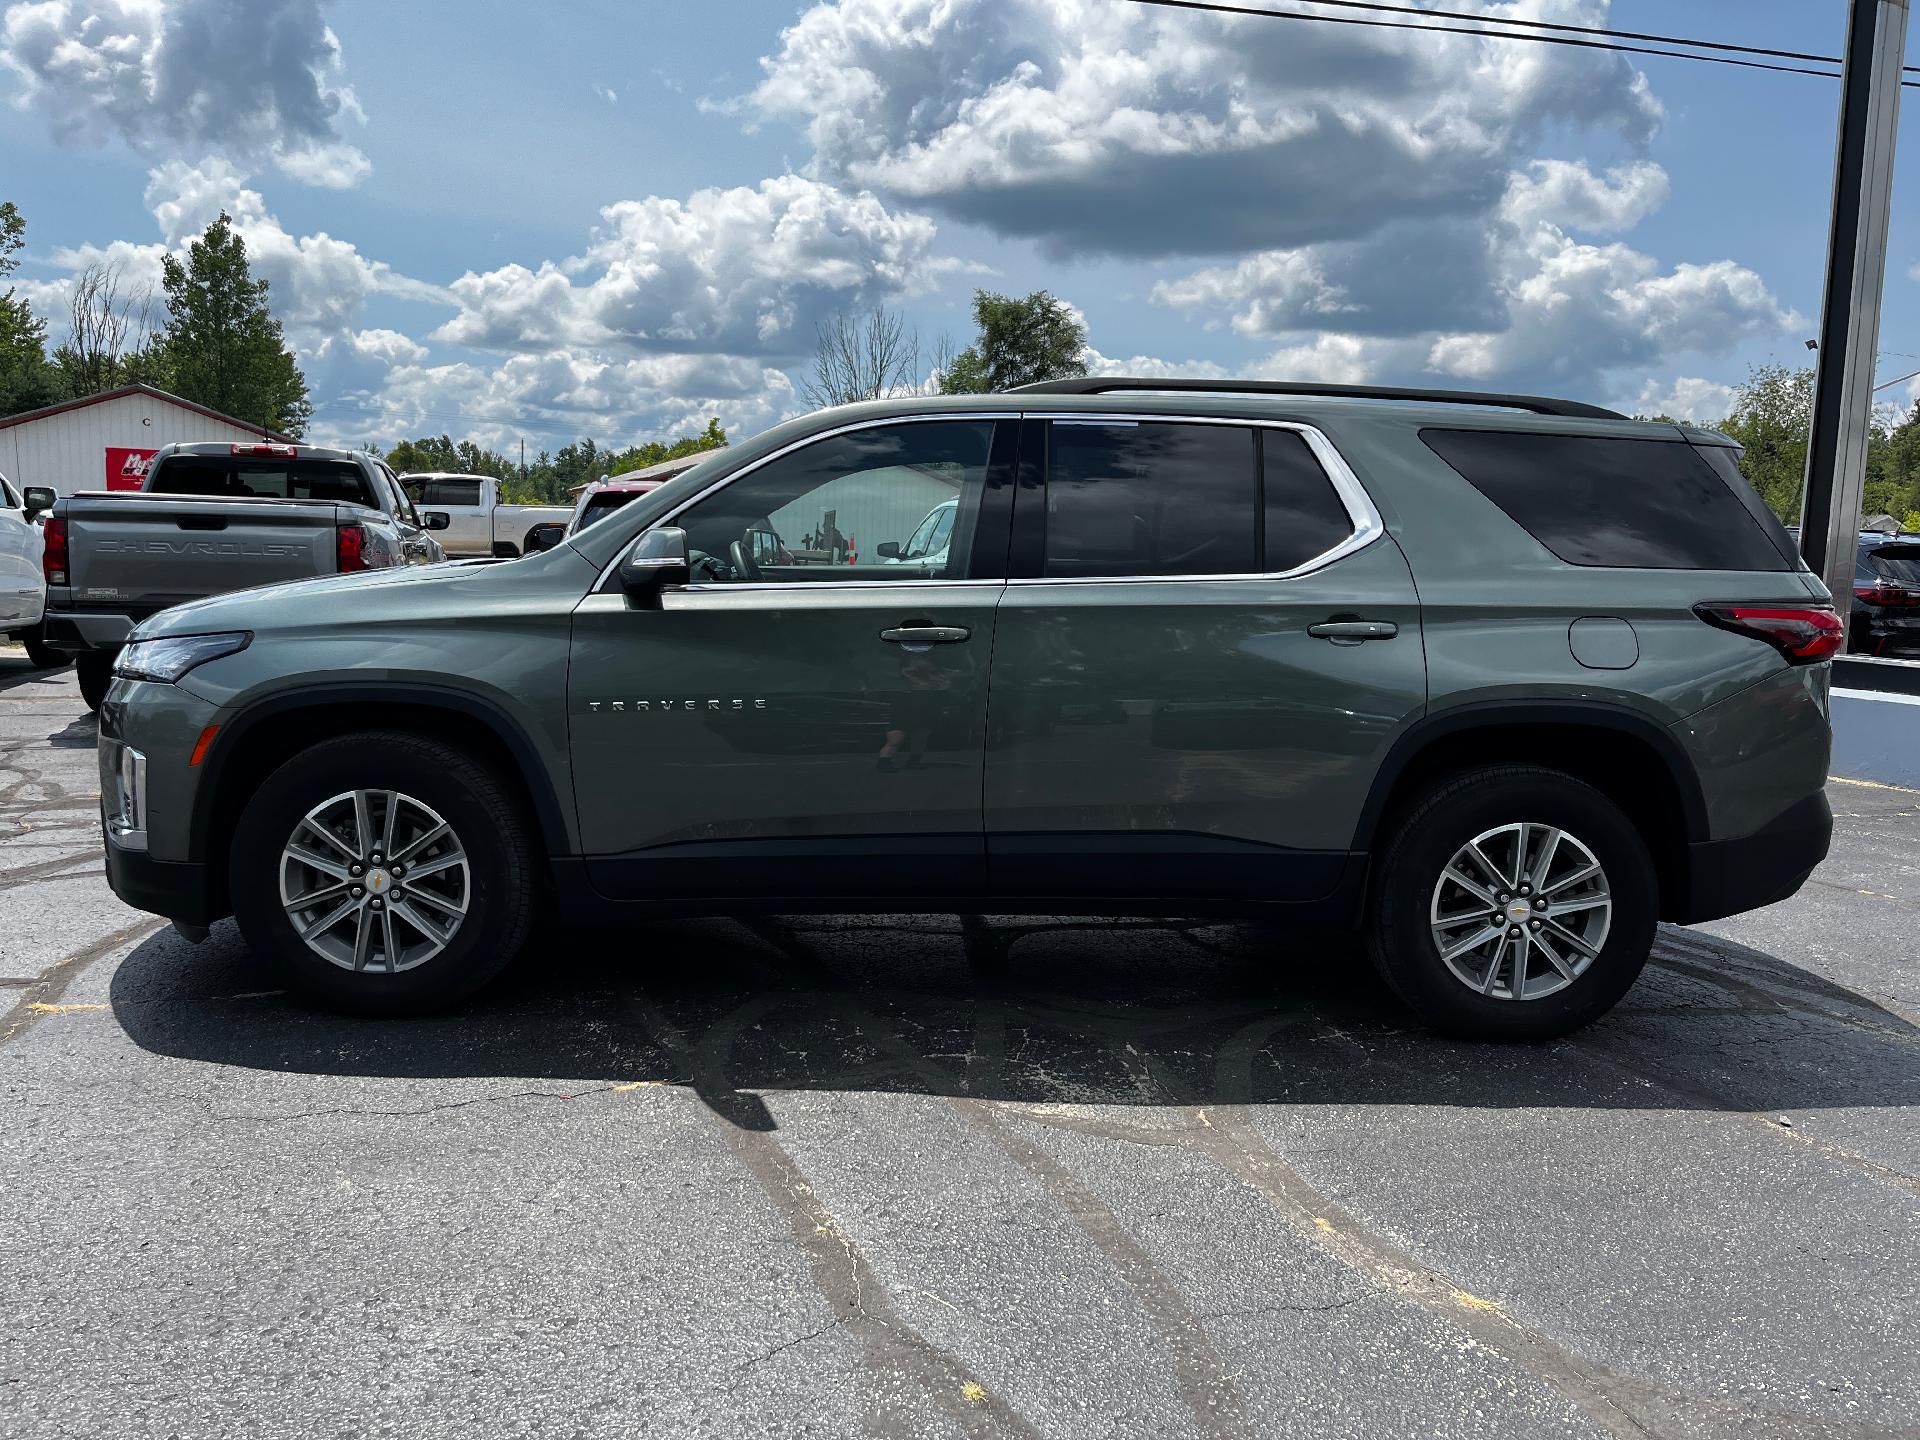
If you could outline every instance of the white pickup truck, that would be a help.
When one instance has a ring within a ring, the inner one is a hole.
[[[423,472],[399,476],[402,486],[422,512],[444,512],[449,518],[449,526],[436,535],[449,556],[517,557],[525,551],[527,533],[542,522],[567,522],[572,512],[572,506],[503,504],[500,500],[500,482],[492,477],[444,472]]]

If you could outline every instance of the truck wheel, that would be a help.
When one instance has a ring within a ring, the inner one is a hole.
[[[78,655],[74,661],[80,694],[88,709],[95,712],[99,710],[112,680],[113,655],[92,652]]]
[[[492,553],[495,558],[509,559],[518,558],[521,553],[519,547],[508,541],[494,541],[492,547]]]
[[[455,1006],[508,965],[529,935],[536,902],[532,827],[509,787],[475,756],[454,747],[406,732],[362,732],[316,745],[283,764],[252,794],[234,832],[229,871],[233,911],[251,948],[278,971],[290,988],[329,1008],[360,1014],[412,1015]]]
[[[45,669],[58,668],[69,664],[73,658],[68,653],[53,649],[45,643],[43,626],[37,625],[21,634],[20,638],[30,663],[37,668]]]
[[[1542,1041],[1563,1035],[1599,1018],[1627,992],[1647,961],[1655,933],[1658,883],[1648,848],[1632,822],[1599,791],[1563,773],[1527,765],[1479,769],[1439,781],[1402,812],[1374,875],[1366,935],[1373,960],[1392,989],[1429,1025],[1446,1034],[1475,1040]]]

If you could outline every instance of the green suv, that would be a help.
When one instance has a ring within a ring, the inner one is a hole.
[[[1234,915],[1352,928],[1399,995],[1432,1026],[1463,1036],[1531,1040],[1562,1034],[1612,1007],[1645,964],[1658,921],[1707,921],[1790,896],[1827,851],[1828,659],[1843,634],[1827,593],[1738,473],[1725,437],[1536,397],[1302,386],[1086,379],[991,396],[879,401],[806,415],[714,456],[548,552],[508,563],[401,569],[291,584],[182,605],[140,625],[100,714],[103,821],[112,888],[194,934],[227,914],[287,983],[330,1005],[367,1012],[412,1012],[458,1002],[507,965],[543,916],[601,925],[667,914],[820,911]],[[948,544],[916,561],[906,543],[931,512],[953,506]]]

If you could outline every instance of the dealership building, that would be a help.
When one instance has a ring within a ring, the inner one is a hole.
[[[132,385],[0,419],[0,471],[17,487],[47,486],[64,495],[78,490],[139,489],[153,453],[163,445],[180,442],[271,440],[285,442],[288,438],[146,385]]]

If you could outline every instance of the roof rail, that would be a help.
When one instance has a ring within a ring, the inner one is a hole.
[[[1094,395],[1122,392],[1158,392],[1250,394],[1403,401],[1484,406],[1523,410],[1543,415],[1573,418],[1620,420],[1630,418],[1610,410],[1580,402],[1546,397],[1450,390],[1276,381],[1177,379],[1129,377],[1086,377],[1043,381],[1015,387],[1006,393]]]

